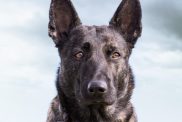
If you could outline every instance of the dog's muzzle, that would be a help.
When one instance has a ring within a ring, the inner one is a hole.
[[[88,83],[88,84],[83,87],[85,87],[83,91],[82,90],[83,97],[83,101],[86,105],[99,104],[109,105],[113,104],[113,98],[111,94],[108,86],[106,82],[107,81],[101,80],[93,80],[89,82]]]

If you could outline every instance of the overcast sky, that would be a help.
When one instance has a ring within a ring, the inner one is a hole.
[[[0,122],[45,122],[47,113],[47,110],[51,100],[56,94],[55,85],[56,71],[59,64],[59,58],[54,44],[47,34],[48,13],[50,0],[0,0],[0,58]],[[143,31],[142,36],[138,41],[130,59],[130,63],[134,71],[136,82],[136,87],[132,99],[138,116],[139,122],[182,122],[181,114],[182,106],[182,6],[182,1],[176,0],[141,0],[143,11]],[[72,0],[83,23],[87,25],[107,25],[114,12],[121,1],[122,0]]]

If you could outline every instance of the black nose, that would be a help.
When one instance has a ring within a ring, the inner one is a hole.
[[[102,80],[98,81],[91,81],[88,85],[87,91],[88,89],[88,94],[92,96],[95,95],[104,95],[107,91],[107,85],[105,81],[100,81]]]

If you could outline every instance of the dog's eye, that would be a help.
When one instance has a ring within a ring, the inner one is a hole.
[[[113,59],[117,59],[121,56],[119,52],[115,52],[111,54],[113,55],[111,56]]]
[[[83,52],[79,52],[75,54],[74,57],[78,60],[82,58],[83,56]]]

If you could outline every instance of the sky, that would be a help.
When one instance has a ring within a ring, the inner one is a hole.
[[[55,83],[56,75],[56,71],[59,65],[60,60],[57,51],[53,42],[48,36],[47,28],[48,20],[48,13],[50,2],[50,0],[0,0],[0,58],[0,122],[45,122],[49,105],[51,100],[56,94]],[[173,0],[141,0],[143,15],[142,20],[143,26],[143,30],[141,38],[138,41],[130,58],[130,64],[135,75],[135,80],[136,86],[132,97],[132,101],[135,107],[139,122],[182,122],[181,114],[182,106],[182,23],[182,1]],[[84,25],[107,25],[113,15],[121,0],[72,0],[77,11]]]

